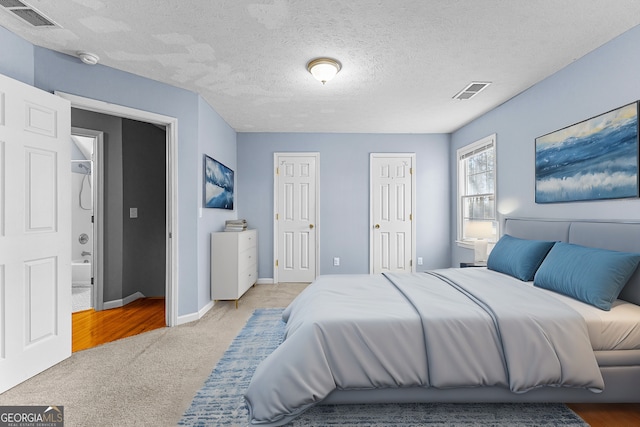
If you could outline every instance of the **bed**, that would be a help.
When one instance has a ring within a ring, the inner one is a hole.
[[[640,402],[640,248],[640,223],[595,221],[566,221],[508,218],[503,225],[504,234],[492,252],[488,268],[456,268],[409,274],[321,276],[287,307],[282,315],[287,324],[284,342],[258,366],[245,394],[251,425],[277,426],[287,423],[315,404],[381,403],[386,402]]]

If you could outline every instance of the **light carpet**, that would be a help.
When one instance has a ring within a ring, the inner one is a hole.
[[[293,426],[433,426],[492,426],[496,427],[519,426],[589,426],[583,420],[563,404],[556,403],[520,404],[429,404],[342,405],[319,405],[307,411],[288,425]],[[180,426],[240,426],[248,424],[248,413],[243,396],[257,365],[265,358],[283,341],[284,324],[281,320],[282,309],[257,309],[253,314],[216,366],[202,388],[195,397],[179,423]]]

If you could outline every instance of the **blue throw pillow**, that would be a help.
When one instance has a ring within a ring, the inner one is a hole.
[[[531,240],[521,239],[505,234],[501,238],[496,244],[489,256],[487,263],[487,268],[496,271],[510,275],[524,281],[531,281],[550,249],[554,246],[555,242],[551,241]]]
[[[534,278],[534,285],[569,296],[604,310],[608,311],[631,276],[635,271],[640,261],[640,254],[614,251],[587,247],[560,242],[553,247],[540,267]]]

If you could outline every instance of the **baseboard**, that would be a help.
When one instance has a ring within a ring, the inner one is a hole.
[[[103,309],[109,309],[114,308],[121,307],[130,303],[138,299],[146,297],[140,291],[128,296],[123,299],[108,301],[103,303]]]
[[[184,324],[198,320],[204,316],[214,305],[214,301],[211,301],[207,304],[197,312],[181,316],[178,316],[176,326]]]
[[[209,310],[213,308],[214,304],[214,301],[211,301],[207,304],[196,313],[191,313],[186,315],[178,316],[176,326],[184,324],[198,320],[204,316]],[[274,283],[272,278],[259,278],[255,284],[272,284]]]

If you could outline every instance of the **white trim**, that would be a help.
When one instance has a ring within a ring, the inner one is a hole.
[[[104,302],[104,308],[105,310],[124,306],[138,299],[146,297],[142,293],[138,291],[122,299],[115,300]]]
[[[411,271],[416,273],[417,269],[416,248],[416,224],[417,220],[416,207],[416,178],[417,174],[416,161],[416,153],[370,153],[369,183],[370,191],[369,199],[370,203],[369,212],[370,216],[369,221],[369,227],[370,231],[369,238],[369,250],[370,248],[369,266],[370,274],[373,274],[374,264],[374,259],[373,236],[374,230],[373,221],[373,212],[371,204],[373,200],[372,176],[373,158],[402,157],[411,157],[411,184],[412,188],[411,193],[411,213],[412,217],[411,224],[411,236],[412,240],[411,251]]]
[[[315,214],[316,222],[315,226],[316,232],[316,241],[315,277],[319,276],[320,260],[320,228],[321,224],[320,217],[320,152],[274,152],[273,182],[274,186],[273,213],[273,258],[272,262],[273,270],[273,283],[278,283],[278,269],[276,262],[278,255],[278,235],[279,231],[276,217],[278,213],[278,176],[276,172],[278,167],[278,161],[280,157],[295,157],[299,156],[314,157],[316,162],[315,173],[316,195],[315,206],[316,204]]]
[[[210,310],[214,307],[215,303],[214,301],[210,301],[196,313],[192,313],[178,317],[177,321],[176,326],[196,321],[200,319]]]
[[[167,174],[166,191],[167,206],[166,243],[167,250],[166,259],[166,320],[167,326],[174,326],[178,324],[178,236],[178,170],[177,166],[178,122],[176,118],[120,105],[105,102],[57,91],[54,94],[70,101],[71,107],[156,124],[166,127],[166,144],[167,150],[166,163]]]

